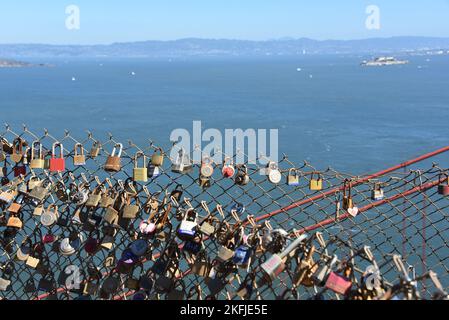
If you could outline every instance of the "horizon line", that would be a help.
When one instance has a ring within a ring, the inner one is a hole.
[[[36,45],[59,46],[108,46],[118,44],[134,43],[153,42],[173,42],[189,40],[202,40],[225,41],[259,42],[287,41],[308,40],[319,42],[334,41],[354,41],[377,40],[383,40],[399,38],[445,39],[449,39],[449,35],[445,37],[441,36],[417,36],[406,35],[402,36],[396,36],[374,37],[362,38],[342,39],[344,38],[336,39],[319,39],[307,37],[289,37],[287,36],[283,37],[260,40],[229,38],[212,38],[192,37],[176,38],[178,39],[158,40],[153,39],[143,40],[139,40],[119,41],[104,43],[60,43],[28,42],[5,42],[7,43],[0,42],[0,46],[7,45]]]

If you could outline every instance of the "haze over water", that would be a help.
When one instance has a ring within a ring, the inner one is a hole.
[[[168,146],[171,130],[178,128],[192,129],[192,120],[201,120],[204,128],[231,129],[243,128],[268,129],[279,128],[279,152],[288,154],[291,161],[300,163],[305,159],[320,168],[332,167],[338,170],[358,174],[379,170],[448,144],[449,125],[449,57],[443,56],[421,57],[411,57],[409,65],[378,68],[365,68],[358,65],[365,57],[323,56],[304,56],[299,58],[243,60],[152,61],[141,59],[110,60],[106,59],[84,60],[54,60],[38,61],[52,63],[56,67],[42,68],[0,69],[0,120],[20,130],[22,122],[39,133],[46,127],[56,136],[61,136],[66,127],[73,135],[84,136],[87,129],[103,137],[108,131],[125,142],[130,138],[136,143],[143,145],[151,138],[160,144]],[[440,164],[448,166],[447,155]]]

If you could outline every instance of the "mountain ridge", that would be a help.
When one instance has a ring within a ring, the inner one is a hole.
[[[394,53],[405,53],[430,50],[449,49],[449,38],[441,37],[427,37],[404,36],[400,37],[356,39],[352,40],[318,40],[307,38],[290,39],[286,38],[266,40],[213,39],[197,38],[185,38],[174,40],[152,40],[128,42],[116,42],[109,44],[92,44],[88,45],[66,44],[0,44],[0,57],[4,58],[25,57],[31,58],[36,57],[137,57],[160,58],[216,57],[228,57],[277,56],[292,56],[304,54],[371,54]]]

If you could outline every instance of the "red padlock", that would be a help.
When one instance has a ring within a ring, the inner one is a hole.
[[[449,175],[445,173],[446,174],[441,174],[439,175],[439,179],[440,183],[438,187],[438,193],[441,195],[445,196],[449,196]],[[444,177],[445,177],[445,179],[441,178]]]
[[[223,167],[222,170],[223,177],[227,178],[231,178],[233,177],[235,173],[235,169],[233,165],[232,166],[232,162],[231,158],[227,157],[226,157],[224,161]]]
[[[18,177],[22,175],[25,176],[26,174],[26,168],[23,164],[22,166],[15,166],[14,169],[14,177]]]
[[[349,291],[352,286],[352,282],[347,278],[332,271],[329,275],[325,285],[326,288],[331,290],[338,294],[344,295]]]
[[[58,142],[55,142],[52,147],[52,155],[50,161],[50,172],[60,172],[65,171],[65,161],[64,157],[63,152],[64,151],[62,143]],[[55,150],[58,145],[60,148],[60,156],[58,159],[56,156]]]

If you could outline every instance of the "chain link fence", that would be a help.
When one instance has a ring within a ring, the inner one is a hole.
[[[448,264],[449,250],[448,198],[439,194],[438,189],[448,171],[434,163],[426,169],[416,169],[414,164],[404,164],[374,175],[354,176],[328,168],[321,171],[306,162],[296,166],[285,155],[278,165],[282,175],[282,183],[274,184],[261,174],[258,166],[248,164],[249,183],[244,186],[235,184],[233,179],[222,178],[221,168],[216,167],[207,187],[200,186],[198,164],[194,164],[192,172],[180,174],[171,171],[171,162],[166,159],[158,176],[136,185],[139,202],[144,205],[149,199],[157,198],[163,205],[164,197],[174,191],[183,191],[179,203],[183,207],[193,206],[201,219],[208,216],[207,208],[218,217],[217,204],[223,208],[224,219],[234,226],[237,220],[231,213],[236,206],[246,209],[238,215],[249,234],[253,227],[248,220],[249,215],[258,225],[268,221],[274,229],[281,228],[293,235],[321,232],[327,244],[317,243],[317,255],[337,255],[340,260],[355,260],[355,273],[361,275],[371,263],[353,254],[366,245],[370,247],[383,278],[390,283],[396,283],[399,276],[391,257],[400,254],[411,272],[421,275],[431,270],[437,273],[444,288],[449,286]],[[219,299],[268,299],[285,298],[308,299],[317,295],[321,289],[314,286],[294,286],[299,259],[291,259],[282,274],[272,282],[259,285],[254,283],[246,295],[235,294],[257,274],[261,264],[272,255],[267,252],[260,253],[247,268],[231,268],[217,290],[217,283],[190,271],[197,257],[185,253],[175,231],[179,225],[175,208],[169,213],[170,228],[166,228],[166,239],[151,238],[149,249],[142,261],[126,272],[119,272],[114,261],[118,260],[130,243],[136,239],[136,231],[142,221],[149,218],[144,209],[125,226],[115,228],[113,246],[88,253],[85,249],[86,241],[71,255],[61,255],[58,248],[60,241],[75,232],[82,232],[86,238],[105,239],[104,218],[107,208],[88,209],[60,199],[53,192],[45,201],[43,208],[56,204],[61,218],[67,221],[46,227],[41,224],[33,203],[23,202],[19,215],[24,226],[8,243],[3,236],[1,262],[3,266],[3,278],[10,281],[9,287],[0,293],[4,299],[73,299],[82,295],[90,283],[89,296],[94,299],[129,299],[140,289],[134,283],[145,275],[153,279],[163,274],[177,279],[169,293],[147,292],[151,299],[164,299],[172,297],[195,299],[212,295]],[[135,153],[140,151],[149,156],[161,149],[169,150],[175,146],[161,146],[152,141],[142,148],[127,140],[121,156],[122,170],[114,174],[104,171],[104,164],[117,142],[113,135],[100,139],[89,132],[83,139],[75,138],[66,130],[64,137],[55,137],[46,130],[40,135],[31,132],[25,127],[19,133],[7,126],[0,136],[4,142],[22,138],[30,148],[33,141],[41,141],[46,155],[50,153],[54,142],[63,143],[66,170],[58,174],[25,168],[25,182],[33,176],[43,180],[63,181],[65,185],[75,182],[88,181],[91,193],[99,182],[109,178],[112,186],[132,179]],[[34,243],[46,235],[51,235],[59,240],[46,244],[41,255],[40,268],[31,267],[14,256],[27,237]],[[178,263],[165,265],[165,270],[155,272],[166,254],[167,244],[175,242],[180,246]],[[13,180],[21,165],[12,163],[10,158],[5,157],[3,179]],[[221,246],[212,238],[202,242],[207,257],[213,261]],[[341,205],[344,196],[348,196],[350,188],[345,188],[345,182],[350,183],[352,200],[359,212],[350,215]],[[436,289],[430,280],[419,282],[418,290],[423,298],[430,298]],[[85,165],[74,166],[75,145],[81,143],[87,160]],[[118,286],[114,292],[106,295],[99,290],[110,277],[116,277]],[[84,213],[98,226],[90,230],[86,225],[73,217]],[[310,190],[310,181],[322,177],[322,190]],[[285,182],[293,172],[297,172],[298,184],[288,186]],[[95,158],[88,156],[95,142],[100,146],[99,155]],[[373,200],[373,192],[376,188],[383,191],[383,197]],[[71,283],[81,283],[74,287],[67,287],[67,277],[72,277]],[[333,300],[340,296],[324,291],[325,296]],[[8,205],[2,202],[1,208],[7,218]],[[65,271],[70,265],[73,271],[69,276]],[[2,224],[0,231],[4,234],[8,228]],[[235,155],[225,155],[235,159]]]

